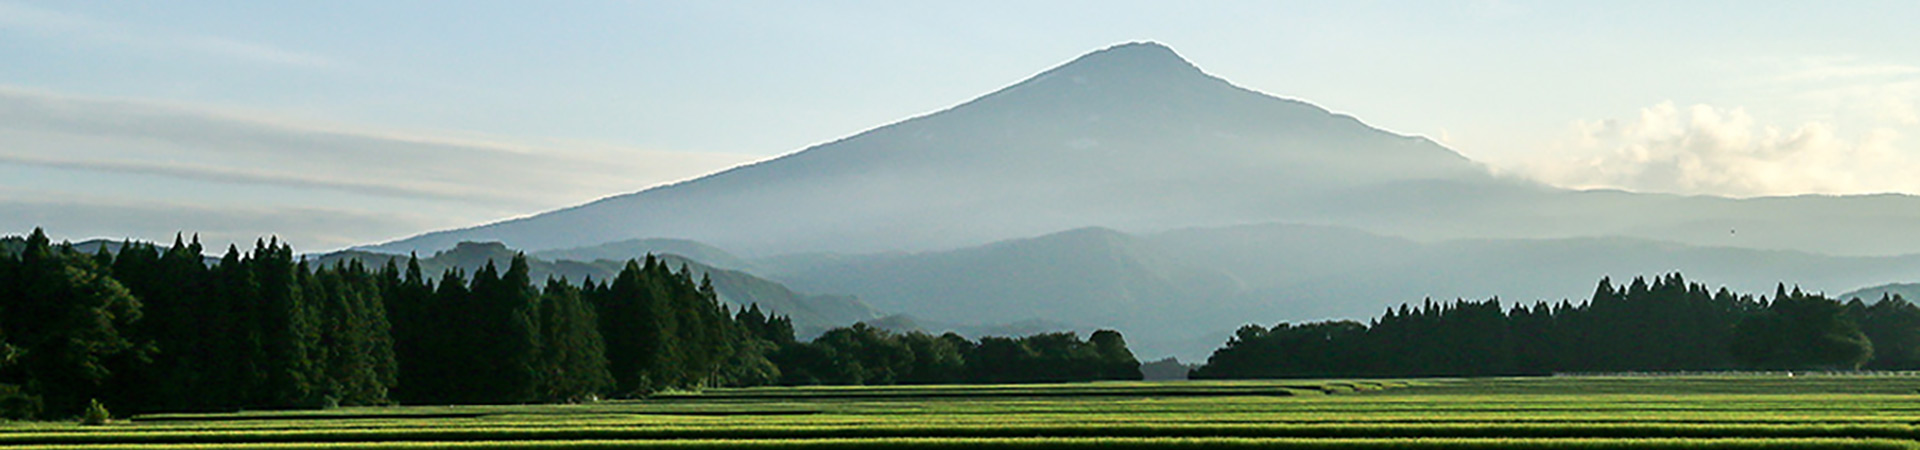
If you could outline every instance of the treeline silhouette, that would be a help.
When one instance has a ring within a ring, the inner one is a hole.
[[[1365,324],[1347,320],[1243,327],[1201,367],[1190,373],[1195,378],[1384,377],[1534,375],[1568,372],[1764,370],[1908,370],[1920,368],[1920,308],[1898,297],[1884,297],[1871,305],[1856,298],[1846,303],[1779,285],[1771,298],[1735,294],[1724,288],[1713,292],[1674,273],[1649,280],[1637,277],[1625,286],[1603,278],[1588,302],[1535,303],[1504,308],[1499,300],[1402,305]]]
[[[223,257],[210,264],[197,241],[167,247],[131,242],[85,255],[68,244],[54,244],[37,228],[29,237],[0,240],[0,416],[12,418],[70,418],[96,398],[121,413],[327,407],[341,405],[573,402],[612,397],[639,397],[664,390],[775,384],[849,384],[1015,382],[1139,378],[1136,362],[1118,333],[1100,330],[1084,342],[1071,332],[973,341],[956,335],[898,334],[862,325],[831,330],[811,342],[796,341],[790,319],[765,313],[755,305],[735,311],[719,301],[710,282],[682,267],[676,272],[650,255],[607,280],[530,280],[526,257],[515,257],[502,269],[490,263],[470,274],[452,269],[430,280],[414,259],[373,269],[352,261],[312,268],[278,241],[258,242],[249,253],[230,246]]]

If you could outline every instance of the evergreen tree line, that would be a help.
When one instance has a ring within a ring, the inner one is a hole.
[[[735,311],[720,302],[710,282],[647,256],[607,280],[531,280],[525,256],[516,257],[502,269],[491,263],[469,274],[453,269],[429,279],[415,259],[374,269],[352,261],[311,268],[286,244],[265,240],[246,253],[231,245],[218,261],[209,264],[197,239],[166,247],[128,242],[118,250],[84,254],[65,244],[53,244],[39,229],[0,250],[0,415],[15,418],[73,417],[95,398],[123,412],[312,408],[346,405],[573,402],[612,397],[637,397],[664,390],[775,384],[883,384],[898,383],[1059,381],[1139,377],[1136,363],[1117,332],[1103,331],[1082,342],[1071,333],[969,341],[956,335],[896,334],[862,325],[832,330],[811,342],[795,341],[791,320],[752,306]]]
[[[1845,303],[1778,285],[1773,297],[1738,295],[1722,288],[1714,292],[1675,273],[1647,280],[1638,277],[1625,286],[1603,278],[1588,302],[1519,304],[1504,309],[1499,299],[1402,305],[1365,324],[1347,320],[1242,327],[1191,376],[1198,378],[1391,377],[1529,375],[1574,372],[1765,370],[1920,370],[1920,308],[1896,296],[1869,304],[1857,298]]]

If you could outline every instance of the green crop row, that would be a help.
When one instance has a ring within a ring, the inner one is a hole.
[[[56,432],[0,434],[0,445],[154,443],[465,441],[749,439],[850,439],[926,437],[961,438],[1056,438],[1060,437],[1203,438],[1226,437],[1263,438],[1355,438],[1378,437],[1407,438],[1869,438],[1920,439],[1920,431],[1909,425],[1738,425],[1716,424],[1475,424],[1236,424],[1128,425],[1071,424],[994,426],[990,425],[947,426],[906,424],[841,426],[743,425],[691,427],[557,427],[535,428],[495,427],[412,429],[263,430],[197,430],[187,431],[119,430],[82,433]]]
[[[1839,449],[1878,450],[1910,450],[1917,447],[1912,441],[1868,439],[1376,439],[1127,438],[897,438],[893,439],[823,439],[767,440],[735,439],[655,441],[585,440],[569,441],[404,442],[316,443],[265,444],[261,443],[220,444],[139,444],[83,447],[106,450],[212,450],[241,449],[299,450],[398,449],[521,449],[525,450],[624,449],[799,449],[820,450],[843,449],[970,449],[982,448],[1046,450],[1055,449],[1311,449],[1322,450],[1367,449],[1476,450],[1541,449],[1586,450],[1647,449],[1736,450]],[[67,446],[17,447],[24,450],[70,450],[82,447]]]
[[[728,389],[580,405],[515,405],[339,408],[331,410],[149,415],[99,428],[49,423],[0,425],[0,448],[665,448],[669,447],[848,448],[900,447],[911,448],[1230,448],[1258,446],[1300,448],[1910,448],[1920,444],[1920,398],[1910,392],[1918,377],[1889,377],[1765,379],[1746,377],[1639,378],[1625,377],[1354,382],[1324,381],[1160,383],[1103,383],[1060,385],[850,387]],[[1295,389],[1309,395],[1267,395]]]

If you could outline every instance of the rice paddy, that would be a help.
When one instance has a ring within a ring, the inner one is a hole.
[[[1201,382],[1131,382],[1043,385],[847,387],[721,389],[579,405],[426,406],[137,416],[103,426],[25,422],[0,425],[0,448],[214,449],[243,448],[302,449],[465,448],[536,449],[615,448],[1287,448],[1348,449],[1375,448],[1486,449],[1525,448],[1613,449],[1618,448],[1920,448],[1920,375],[1832,376],[1741,375],[1719,376]]]

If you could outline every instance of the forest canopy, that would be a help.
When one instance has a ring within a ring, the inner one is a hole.
[[[11,418],[70,418],[97,399],[121,413],[333,407],[347,405],[577,402],[612,397],[642,397],[661,390],[776,384],[859,384],[1016,382],[1139,379],[1138,365],[1119,333],[1104,329],[1083,340],[1074,333],[1051,333],[1017,338],[985,337],[975,341],[954,334],[896,333],[859,324],[835,329],[808,343],[795,340],[791,319],[751,305],[737,309],[719,302],[711,282],[649,256],[629,262],[608,280],[531,280],[525,255],[467,273],[454,268],[434,277],[423,273],[416,258],[369,268],[355,261],[313,268],[277,239],[260,241],[248,252],[231,245],[219,259],[209,261],[198,242],[177,237],[170,247],[130,241],[86,255],[69,244],[54,244],[38,228],[28,237],[0,239],[0,416]]]
[[[1903,299],[1889,296],[1870,304],[1856,298],[1846,303],[1779,285],[1772,297],[1735,294],[1724,288],[1713,291],[1676,273],[1650,279],[1638,278],[1623,286],[1602,278],[1589,301],[1519,304],[1504,309],[1499,299],[1401,305],[1366,323],[1343,321],[1243,326],[1191,376],[1198,378],[1378,377],[1537,375],[1568,372],[1766,370],[1912,370],[1920,366],[1920,309]]]

